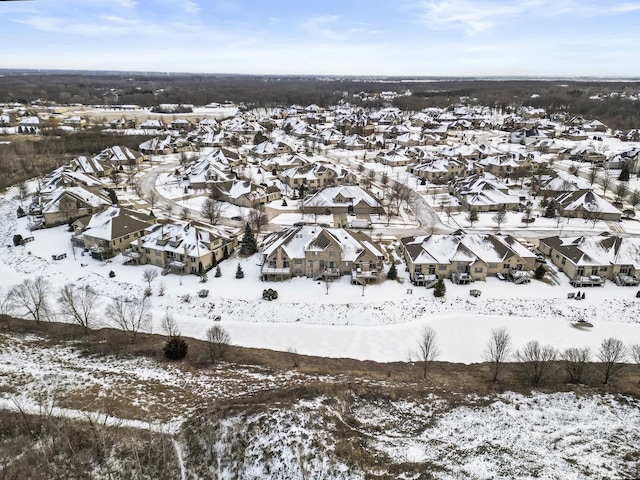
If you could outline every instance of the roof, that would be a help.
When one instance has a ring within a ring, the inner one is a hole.
[[[111,240],[122,237],[128,234],[141,231],[149,227],[153,218],[146,214],[115,206],[112,206],[101,212],[92,216],[83,235],[93,238],[97,238],[103,240]]]
[[[357,205],[363,202],[373,208],[380,207],[380,203],[370,194],[358,186],[335,186],[325,188],[319,191],[312,196],[306,199],[304,203],[305,207],[343,207],[351,205]]]
[[[327,228],[314,225],[311,226],[292,227],[282,232],[275,233],[266,238],[263,245],[263,255],[268,258],[279,249],[283,249],[284,253],[291,259],[298,258],[304,258],[307,251],[321,251],[332,245],[337,245],[341,252],[340,261],[356,261],[367,252],[378,258],[384,257],[378,248],[364,232],[355,232],[340,228]]]
[[[478,260],[488,263],[500,263],[513,256],[526,260],[535,258],[535,254],[531,252],[515,238],[509,235],[505,236],[489,234],[487,235],[467,234],[461,230],[453,234],[410,237],[406,237],[401,240],[408,254],[415,264],[448,264],[461,261],[472,263]]]

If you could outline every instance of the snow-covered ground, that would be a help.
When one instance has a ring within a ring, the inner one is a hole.
[[[567,300],[567,293],[574,291],[563,274],[558,274],[558,285],[534,281],[528,285],[515,285],[495,279],[475,283],[472,287],[483,291],[479,298],[469,297],[469,286],[458,286],[446,281],[447,293],[445,299],[434,299],[432,290],[413,287],[408,283],[403,267],[399,268],[402,282],[386,281],[365,287],[349,285],[349,276],[331,284],[328,293],[324,284],[307,279],[294,279],[280,283],[264,283],[259,280],[258,256],[240,259],[233,257],[221,264],[222,278],[210,275],[207,284],[199,283],[199,277],[170,275],[154,280],[154,289],[163,281],[167,286],[166,295],[151,297],[156,332],[165,312],[173,313],[184,335],[203,338],[215,315],[220,315],[235,344],[281,350],[294,349],[303,354],[387,361],[407,360],[415,349],[420,332],[426,324],[433,326],[438,334],[442,360],[461,362],[481,362],[486,343],[492,328],[505,326],[512,335],[516,347],[535,339],[562,349],[575,346],[589,346],[596,350],[604,338],[616,336],[628,344],[640,343],[640,301],[635,298],[636,289],[619,287],[608,281],[605,287],[586,290],[586,300]],[[66,227],[34,231],[35,240],[22,247],[10,247],[14,233],[27,234],[27,218],[16,219],[16,189],[11,189],[0,202],[0,285],[6,289],[28,277],[45,276],[57,289],[68,283],[92,286],[101,294],[103,306],[117,296],[141,296],[146,285],[142,278],[145,266],[125,266],[121,255],[108,262],[99,262],[77,252],[74,256]],[[595,324],[589,332],[573,328],[569,321],[582,317]],[[280,297],[273,302],[261,300],[263,288],[276,288]],[[237,262],[242,265],[245,275],[243,279],[234,279]],[[199,298],[196,294],[202,287],[211,290],[208,298]],[[67,252],[67,258],[55,262],[50,255]],[[108,278],[111,270],[116,274],[115,278]]]

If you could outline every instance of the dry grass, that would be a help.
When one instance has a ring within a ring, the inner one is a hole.
[[[397,362],[383,363],[342,358],[317,357],[260,349],[231,346],[225,353],[224,366],[226,371],[232,370],[234,365],[260,367],[263,374],[290,371],[310,378],[324,376],[355,385],[373,381],[420,394],[427,390],[446,398],[466,394],[489,395],[509,390],[524,393],[531,391],[532,387],[524,378],[517,363],[506,364],[498,382],[492,382],[489,365],[484,363],[470,364],[432,362],[426,379],[422,380],[422,366],[417,363]],[[109,328],[105,328],[85,334],[82,328],[76,325],[60,323],[41,323],[0,316],[0,329],[20,334],[28,333],[41,335],[43,342],[53,345],[72,341],[88,355],[109,355],[124,357],[147,357],[171,364],[192,373],[212,370],[206,341],[188,338],[189,350],[186,359],[179,363],[166,361],[162,355],[162,347],[167,337],[156,334],[138,334],[134,343],[125,332]],[[568,384],[559,361],[548,380],[536,389],[549,392],[591,389],[596,391],[622,394],[640,398],[639,373],[637,367],[630,365],[621,371],[607,386],[603,386],[598,364],[589,364],[585,384],[578,386]]]

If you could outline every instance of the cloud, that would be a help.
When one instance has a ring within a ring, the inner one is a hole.
[[[424,0],[417,2],[412,2],[410,8],[418,11],[421,22],[434,30],[462,30],[470,36],[515,21],[526,22],[528,18],[547,18],[564,16],[590,18],[605,16],[615,16],[640,11],[640,4],[628,2],[614,5],[609,5],[599,1],[557,0],[516,0],[508,2],[493,0],[478,1],[470,0]]]
[[[341,18],[336,15],[320,15],[311,18],[302,23],[302,28],[308,32],[314,35],[328,39],[335,40],[340,40],[344,39],[344,33],[330,28],[330,26],[336,23]]]

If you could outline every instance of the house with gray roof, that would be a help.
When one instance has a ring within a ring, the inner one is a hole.
[[[345,275],[351,275],[353,284],[371,283],[378,280],[383,269],[384,256],[379,246],[364,233],[338,228],[325,228],[314,225],[293,227],[283,231],[272,234],[266,238],[263,244],[261,276],[263,281],[288,279],[294,277],[305,277],[315,279],[335,279]]]
[[[401,239],[401,246],[412,283],[418,286],[434,287],[439,278],[450,278],[454,283],[463,284],[486,280],[487,276],[502,276],[511,278],[516,283],[527,283],[530,279],[534,268],[536,255],[510,235],[492,235],[468,234],[460,230],[451,234],[406,237]]]
[[[545,255],[561,270],[570,278],[570,282],[575,286],[594,286],[604,284],[605,279],[612,280],[617,284],[635,286],[640,284],[640,239],[632,237],[620,237],[607,232],[598,235],[574,237],[562,237],[555,236],[541,239],[538,248]]]
[[[90,250],[93,257],[102,260],[113,256],[127,249],[132,241],[140,237],[147,228],[157,221],[155,217],[136,211],[116,206],[111,206],[101,212],[94,214],[87,223],[74,237],[74,243],[79,244]],[[82,222],[78,221],[73,223],[74,229],[82,226]]]

